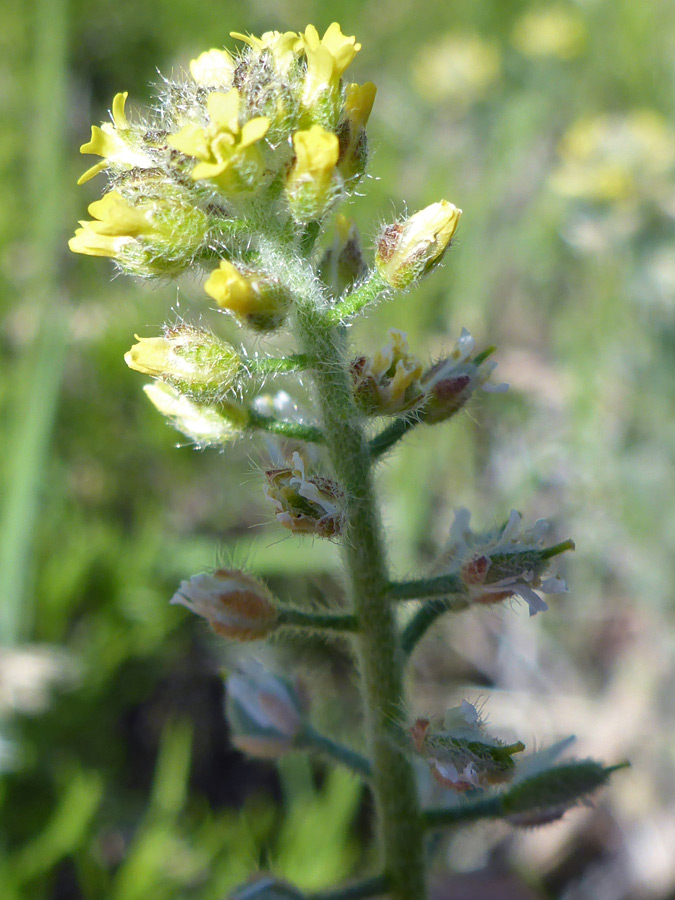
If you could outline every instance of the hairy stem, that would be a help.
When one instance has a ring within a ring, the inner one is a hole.
[[[373,766],[373,784],[376,798],[379,833],[392,900],[424,900],[426,893],[422,828],[413,769],[405,752],[402,717],[403,683],[402,658],[398,652],[394,613],[388,598],[389,581],[370,464],[370,452],[358,411],[354,405],[341,331],[332,323],[337,320],[323,304],[319,291],[312,296],[305,296],[297,305],[298,334],[303,350],[315,359],[314,383],[322,415],[324,432],[334,468],[345,495],[343,549],[353,606],[361,627],[357,636],[367,737]]]
[[[434,598],[425,602],[407,623],[400,636],[400,645],[402,653],[407,658],[411,655],[417,645],[428,630],[440,616],[450,611],[454,612],[464,609],[469,605],[465,598],[461,597],[453,598]]]
[[[322,431],[317,427],[298,422],[277,419],[271,416],[264,415],[250,408],[248,414],[248,428],[260,430],[294,439],[307,441],[313,443],[324,443],[325,439]]]
[[[250,376],[286,374],[293,373],[307,369],[311,364],[309,359],[306,355],[300,354],[295,354],[287,357],[278,358],[274,357],[250,357],[246,359],[243,368],[246,374]]]
[[[314,630],[323,630],[341,632],[355,632],[358,628],[358,620],[354,615],[348,614],[343,615],[326,613],[318,613],[287,607],[281,607],[278,611],[278,624],[282,626],[298,627]]]

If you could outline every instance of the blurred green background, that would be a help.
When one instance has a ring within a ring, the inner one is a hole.
[[[439,897],[667,898],[675,896],[674,504],[675,198],[675,6],[666,0],[581,0],[577,3],[469,2],[253,0],[196,5],[185,0],[7,1],[0,12],[0,174],[3,200],[0,210],[0,415],[0,892],[4,900],[171,900],[220,900],[255,867],[274,870],[312,891],[369,869],[369,805],[353,779],[292,758],[279,767],[247,761],[227,744],[219,669],[233,661],[201,625],[167,603],[179,580],[219,561],[249,562],[286,598],[339,597],[336,547],[292,539],[273,523],[260,489],[265,443],[241,443],[224,455],[185,448],[143,397],[140,380],[121,360],[136,334],[155,335],[168,318],[201,316],[232,336],[196,284],[141,284],[115,276],[110,262],[68,255],[66,241],[101,186],[74,182],[90,162],[77,152],[118,91],[129,90],[131,110],[151,104],[153,81],[182,69],[204,48],[233,44],[228,31],[296,30],[337,20],[364,44],[349,76],[379,86],[370,126],[372,173],[350,209],[369,247],[381,221],[445,197],[464,209],[460,232],[444,267],[415,292],[387,303],[352,331],[360,352],[384,344],[387,327],[403,328],[418,356],[436,358],[467,326],[481,345],[497,344],[498,375],[512,386],[508,394],[480,398],[456,422],[414,432],[381,468],[383,510],[397,576],[427,571],[447,537],[454,507],[469,506],[475,527],[491,527],[515,506],[529,518],[552,517],[556,538],[575,537],[578,550],[564,572],[573,589],[533,622],[518,608],[439,624],[419,651],[411,684],[411,713],[438,714],[462,696],[483,701],[494,726],[536,745],[576,731],[581,754],[634,762],[591,811],[572,811],[559,826],[514,837],[493,826],[446,839],[434,873]],[[357,715],[347,711],[354,683],[344,647],[275,645],[273,655],[310,673],[316,714],[328,727],[356,741]]]

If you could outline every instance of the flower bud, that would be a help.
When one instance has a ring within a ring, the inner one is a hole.
[[[318,125],[313,125],[308,131],[296,131],[293,137],[295,159],[286,179],[286,196],[294,219],[299,223],[307,223],[321,218],[330,208],[339,195],[341,188],[341,180],[335,171],[339,155],[339,142],[337,136]]]
[[[341,529],[343,495],[336,483],[326,478],[316,475],[309,477],[305,474],[306,462],[298,451],[292,454],[293,466],[269,470],[266,473],[268,483],[265,489],[266,495],[275,506],[277,520],[292,532],[329,537],[339,534]]]
[[[304,728],[307,704],[298,687],[287,680],[268,671],[257,661],[249,660],[241,671],[230,676],[227,680],[226,714],[232,733],[232,744],[249,755],[261,758],[277,758],[293,749]]]
[[[326,249],[319,266],[319,273],[322,280],[331,287],[336,295],[340,295],[366,275],[368,268],[363,257],[359,234],[354,222],[342,214],[337,214],[335,224],[335,236],[332,244]]]
[[[488,735],[475,707],[464,700],[461,706],[447,711],[443,729],[434,728],[428,719],[418,719],[410,729],[415,749],[427,760],[432,774],[439,783],[458,792],[485,787],[508,780],[516,768],[511,756],[525,749],[523,742],[508,745]]]
[[[188,267],[208,242],[211,223],[207,214],[196,206],[183,190],[167,183],[155,175],[137,175],[120,184],[120,190],[109,191],[101,199],[90,204],[88,210],[94,220],[80,222],[80,227],[69,241],[69,247],[72,252],[95,256],[105,256],[113,258],[127,271],[140,276],[175,275]]]
[[[211,273],[204,286],[206,293],[216,301],[220,307],[229,311],[243,324],[259,332],[270,331],[282,326],[292,302],[292,294],[274,278],[235,265],[223,259],[218,268]]]
[[[196,402],[166,383],[157,381],[144,386],[144,391],[157,410],[168,419],[172,425],[190,439],[199,450],[208,447],[220,447],[242,435],[248,421],[248,413],[241,407],[232,403],[221,402],[214,406]]]
[[[377,244],[375,259],[378,270],[385,281],[394,288],[402,289],[429,272],[442,258],[456,230],[462,211],[447,201],[443,200],[427,207],[402,222],[393,223],[385,228]]]
[[[196,614],[206,619],[213,631],[222,636],[239,641],[249,641],[263,639],[273,632],[276,626],[277,614],[273,596],[263,583],[239,570],[218,569],[212,575],[200,574],[182,582],[170,602],[174,604],[181,604]]]
[[[241,360],[235,349],[208,331],[185,324],[167,329],[163,337],[143,338],[136,336],[138,342],[125,355],[124,360],[130,368],[148,375],[160,378],[182,393],[198,400],[217,399],[234,384],[241,365]]]
[[[463,407],[478,388],[491,392],[505,392],[509,387],[505,384],[492,384],[489,379],[497,365],[484,355],[471,359],[475,343],[467,329],[462,329],[461,335],[450,355],[437,363],[424,373],[421,380],[424,395],[422,407],[419,414],[421,420],[428,424],[436,424],[449,418]]]
[[[409,410],[418,404],[423,396],[419,380],[422,373],[422,363],[410,353],[405,334],[397,329],[390,329],[388,333],[389,341],[382,350],[377,352],[372,358],[360,357],[353,361],[350,367],[354,388],[354,397],[359,408],[369,415],[394,415]]]
[[[362,85],[356,84],[350,84],[346,86],[343,114],[337,130],[340,146],[340,153],[338,167],[343,177],[347,180],[360,177],[365,171],[368,158],[368,148],[366,131],[365,127],[371,112],[376,92],[376,86],[370,82]]]

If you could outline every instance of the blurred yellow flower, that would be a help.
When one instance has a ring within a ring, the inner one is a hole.
[[[413,74],[418,91],[423,95],[434,101],[449,99],[456,103],[467,105],[484,95],[487,88],[499,78],[501,69],[501,56],[497,45],[473,34],[450,33],[426,46],[418,56],[413,67]]]
[[[562,164],[552,173],[551,183],[554,190],[565,196],[600,201],[618,201],[639,193],[650,194],[649,182],[656,179],[659,185],[675,164],[675,135],[662,115],[652,110],[635,110],[625,115],[604,115],[584,118],[576,122],[563,138],[559,150]]]
[[[185,125],[179,132],[169,137],[168,141],[171,146],[183,153],[200,160],[191,172],[193,180],[209,179],[214,181],[223,189],[235,192],[254,188],[263,174],[264,164],[260,151],[255,145],[266,135],[270,121],[265,117],[256,117],[249,120],[240,129],[239,120],[241,101],[239,92],[235,87],[226,93],[212,92],[207,96],[207,108],[210,124],[204,128],[193,123]]]
[[[544,8],[536,8],[529,11],[518,20],[512,32],[512,43],[523,54],[530,57],[547,56],[555,56],[563,60],[569,60],[579,55],[585,47],[587,36],[587,30],[583,17],[575,10],[562,6],[555,5]]]
[[[78,180],[78,186],[86,182],[113,163],[127,169],[152,167],[154,163],[150,156],[132,143],[132,133],[125,112],[125,104],[129,92],[115,94],[112,107],[112,123],[105,123],[100,127],[92,125],[90,141],[80,146],[80,153],[96,155],[103,157],[102,161],[89,168]]]
[[[226,50],[212,49],[204,52],[190,62],[190,71],[193,78],[199,85],[208,87],[227,86],[231,84],[236,62]]]

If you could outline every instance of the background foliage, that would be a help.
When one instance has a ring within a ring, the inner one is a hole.
[[[448,840],[441,856],[458,871],[453,890],[518,897],[667,898],[675,889],[673,646],[675,257],[674,6],[664,0],[585,0],[577,3],[397,2],[220,0],[197,8],[186,0],[101,0],[95,5],[77,0],[8,0],[0,14],[0,181],[1,414],[0,451],[0,881],[5,898],[188,898],[213,900],[260,865],[315,890],[367,867],[368,809],[357,785],[340,771],[327,775],[294,758],[279,768],[246,761],[228,745],[218,669],[234,662],[200,625],[166,604],[179,579],[222,560],[249,561],[284,597],[338,596],[335,547],[288,538],[269,520],[256,471],[265,458],[265,444],[240,444],[226,455],[175,449],[176,437],[148,404],[121,358],[136,332],[149,335],[191,306],[232,337],[237,330],[211,311],[199,284],[149,286],[114,277],[108,262],[67,256],[66,240],[98,189],[73,185],[87,162],[76,153],[119,89],[130,91],[133,104],[149,104],[157,66],[168,74],[210,45],[230,44],[229,30],[301,29],[310,20],[322,30],[335,19],[364,43],[353,76],[380,87],[371,122],[372,176],[352,211],[368,243],[381,219],[446,197],[464,209],[459,237],[442,271],[413,293],[384,305],[352,334],[357,347],[380,345],[390,325],[407,331],[414,351],[436,357],[467,326],[481,345],[493,342],[509,394],[483,399],[450,426],[417,430],[381,469],[384,513],[399,577],[428,568],[447,537],[453,507],[469,505],[477,525],[491,526],[515,506],[529,517],[552,516],[560,537],[575,536],[578,550],[567,571],[573,591],[532,624],[521,610],[466,618],[436,629],[419,652],[412,704],[424,713],[440,713],[461,696],[483,699],[494,726],[542,744],[571,730],[579,734],[582,753],[634,762],[592,812],[572,812],[559,826],[514,838],[485,826]],[[276,646],[276,654],[297,657],[311,674],[320,717],[335,731],[352,732],[349,667],[339,644],[316,673],[313,647]],[[448,688],[458,677],[470,686],[459,694]]]

